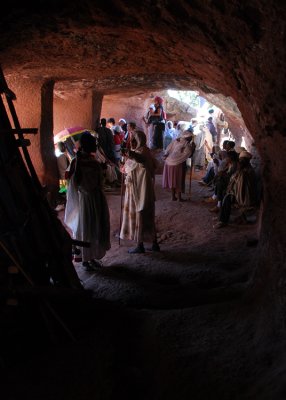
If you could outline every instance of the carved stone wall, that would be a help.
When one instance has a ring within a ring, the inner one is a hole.
[[[86,1],[81,3],[61,1],[50,6],[45,1],[32,6],[30,1],[25,2],[26,8],[14,6],[9,13],[2,13],[0,17],[0,62],[9,81],[19,76],[22,85],[31,85],[52,79],[56,82],[57,89],[66,92],[72,90],[95,90],[106,95],[128,92],[132,93],[163,90],[169,88],[200,91],[206,97],[221,94],[235,101],[247,128],[254,140],[263,162],[264,206],[261,229],[261,257],[268,260],[260,271],[269,271],[273,277],[285,267],[284,251],[286,243],[286,237],[283,232],[286,220],[284,205],[286,186],[285,170],[286,164],[284,157],[278,157],[286,151],[285,96],[285,23],[286,9],[283,2],[265,2],[254,0],[243,2],[236,0],[229,2],[222,0],[213,2],[187,1],[146,1],[111,1],[105,2]],[[40,118],[23,117],[30,108],[22,104],[23,125],[36,125]],[[39,96],[39,92],[35,90],[27,102],[35,101]],[[275,265],[270,267],[272,256],[275,261]]]

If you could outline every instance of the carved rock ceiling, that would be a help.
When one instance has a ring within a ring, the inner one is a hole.
[[[241,108],[246,99],[253,109],[254,113],[258,114],[259,104],[263,103],[265,96],[278,96],[282,89],[275,80],[285,81],[284,69],[278,70],[279,61],[285,57],[285,17],[285,7],[282,2],[250,1],[246,2],[219,0],[195,1],[173,0],[142,1],[118,0],[92,1],[43,0],[34,5],[29,0],[21,5],[15,5],[0,15],[0,62],[6,76],[15,74],[31,80],[55,79],[58,93],[93,88],[106,94],[123,93],[135,94],[142,91],[164,90],[168,88],[199,90],[204,95],[220,93],[235,100]],[[276,79],[273,79],[274,59],[276,63]],[[260,124],[268,124],[264,117]]]

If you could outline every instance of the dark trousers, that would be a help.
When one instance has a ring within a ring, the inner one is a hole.
[[[217,199],[218,201],[222,201],[226,193],[227,188],[229,181],[229,177],[224,175],[220,176],[218,176],[215,181],[215,194],[217,195]]]
[[[210,169],[202,179],[206,184],[208,184],[213,180],[215,175],[214,173],[214,169],[212,166]]]
[[[153,145],[154,148],[163,149],[163,134],[165,130],[165,124],[160,122],[154,125]]]
[[[219,222],[220,221],[224,223],[228,223],[230,217],[231,211],[231,207],[234,200],[234,196],[231,194],[226,194],[223,199],[220,210],[219,218]]]

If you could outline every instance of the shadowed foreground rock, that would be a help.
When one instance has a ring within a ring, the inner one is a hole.
[[[172,399],[283,399],[285,397],[285,6],[283,2],[225,2],[174,1],[136,3],[130,1],[80,2],[62,0],[57,3],[43,1],[33,6],[25,1],[25,7],[13,5],[7,13],[0,13],[0,61],[10,88],[16,93],[17,100],[15,104],[22,127],[39,127],[39,134],[31,142],[29,150],[41,182],[51,188],[58,179],[54,176],[53,126],[66,125],[66,115],[70,123],[77,124],[79,119],[92,128],[101,112],[103,96],[124,93],[124,97],[170,89],[196,90],[219,105],[221,100],[240,130],[240,113],[262,159],[263,196],[260,218],[258,220],[259,241],[254,258],[245,258],[245,269],[232,282],[230,277],[223,283],[210,266],[206,272],[194,276],[193,270],[186,270],[192,277],[178,278],[180,284],[174,285],[171,264],[175,253],[165,256],[164,268],[170,268],[170,276],[165,276],[164,286],[159,286],[164,295],[158,298],[148,291],[126,302],[132,310],[120,303],[120,287],[117,300],[108,298],[108,290],[102,300],[91,302],[84,297],[76,300],[55,300],[58,312],[81,340],[75,344],[62,343],[52,346],[48,339],[40,342],[38,355],[35,355],[37,338],[41,338],[45,328],[39,329],[39,335],[22,335],[28,340],[26,349],[34,354],[27,363],[28,352],[17,358],[17,347],[9,353],[3,350],[3,375],[6,379],[7,397],[87,399],[92,397],[116,399],[123,395],[125,398]],[[186,236],[185,244],[178,247],[178,255],[198,256],[199,272],[210,260],[197,255],[208,251],[207,243],[193,254],[195,239],[199,243],[200,233],[197,231],[197,238]],[[126,277],[125,264],[103,273],[101,290],[104,292],[105,274],[115,276],[118,282]],[[230,248],[221,248],[216,256],[235,262]],[[153,284],[152,268],[147,269],[141,286]],[[205,284],[209,291],[202,306],[201,291]],[[196,283],[182,289],[180,279]],[[233,282],[244,282],[243,285],[229,292]],[[28,320],[32,327],[33,314],[27,306]],[[136,290],[138,272],[131,276]],[[20,312],[18,318],[25,327],[25,319]],[[220,260],[218,270],[226,265]],[[21,342],[20,355],[26,346]],[[16,319],[11,318],[11,327]]]

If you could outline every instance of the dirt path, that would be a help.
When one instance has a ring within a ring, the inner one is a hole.
[[[57,303],[56,308],[77,339],[76,343],[72,343],[65,338],[62,343],[41,346],[29,345],[27,355],[21,356],[20,361],[7,370],[3,390],[6,400],[25,398],[32,400],[88,400],[93,398],[105,400],[175,400],[203,400],[256,399],[255,383],[261,389],[260,383],[272,375],[267,370],[280,351],[274,352],[272,343],[270,358],[268,339],[259,340],[256,330],[258,314],[244,306],[242,300],[252,273],[252,260],[255,256],[256,247],[247,246],[249,239],[256,238],[256,224],[237,226],[233,225],[221,230],[213,230],[213,214],[208,211],[209,206],[201,201],[208,192],[197,183],[202,174],[195,174],[193,178],[191,200],[182,203],[170,201],[170,193],[161,189],[161,175],[156,176],[156,213],[161,252],[129,255],[126,250],[134,243],[122,242],[119,247],[117,235],[119,224],[120,190],[107,194],[111,217],[112,234],[112,248],[103,259],[104,267],[92,273],[85,272],[79,263],[74,265],[87,293],[91,293],[94,300],[68,298],[65,302]],[[278,398],[263,389],[258,399]],[[13,383],[17,376],[17,386]]]
[[[217,230],[213,228],[215,222],[216,214],[210,213],[208,209],[213,206],[203,202],[204,198],[212,193],[207,188],[201,187],[198,183],[203,173],[193,173],[192,188],[190,199],[185,202],[171,201],[170,192],[162,189],[161,185],[162,175],[156,175],[156,221],[161,251],[130,255],[127,251],[134,243],[121,240],[119,245],[118,234],[120,215],[120,189],[107,193],[111,217],[112,247],[103,259],[104,268],[94,273],[87,273],[83,271],[80,263],[74,265],[86,289],[93,289],[95,298],[102,298],[138,307],[158,307],[162,308],[186,307],[193,303],[213,301],[217,301],[219,296],[217,292],[206,295],[205,289],[216,289],[221,288],[226,293],[231,285],[235,292],[234,285],[239,286],[248,279],[250,259],[255,253],[255,248],[248,245],[250,240],[257,237],[256,232],[257,228],[256,224],[239,225],[231,224],[227,227]],[[194,297],[194,290],[198,293]]]

